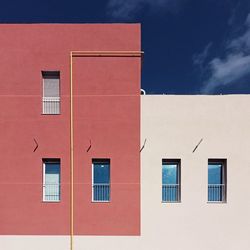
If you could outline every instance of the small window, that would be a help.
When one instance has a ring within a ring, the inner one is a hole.
[[[226,159],[218,159],[220,160],[214,159],[209,159],[208,162],[208,202],[226,202],[226,171],[227,173],[226,166]]]
[[[162,202],[180,202],[180,195],[181,191],[180,184],[180,160],[176,159],[173,160],[169,159],[163,159],[162,162]]]
[[[42,71],[43,83],[43,114],[60,114],[60,72],[58,71]]]
[[[53,160],[44,160],[43,163],[43,201],[50,202],[56,202],[60,201],[60,160],[56,160],[52,159]]]
[[[108,159],[93,159],[92,164],[92,178],[93,182],[92,187],[92,201],[101,202],[105,202],[110,201],[110,160]]]

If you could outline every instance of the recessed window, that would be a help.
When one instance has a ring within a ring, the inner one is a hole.
[[[174,160],[168,159],[163,159],[162,162],[162,202],[180,202],[180,190],[181,192],[180,183],[180,165],[181,161],[178,159],[172,159]]]
[[[92,164],[92,201],[99,202],[105,202],[110,201],[110,160],[108,159],[93,159]]]
[[[226,159],[209,159],[208,162],[208,202],[226,202],[226,171],[227,173]]]
[[[43,114],[60,114],[60,72],[58,71],[42,71],[43,83],[43,101],[42,99],[43,105]]]
[[[60,160],[54,159],[47,159],[43,160],[43,201],[50,202],[56,202],[60,201]]]

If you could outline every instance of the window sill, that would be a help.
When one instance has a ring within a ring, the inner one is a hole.
[[[60,201],[47,201],[43,200],[42,203],[60,203],[62,201],[58,200]]]
[[[110,203],[112,201],[93,201],[93,200],[90,202],[95,203]]]
[[[227,204],[227,201],[207,201],[207,204]]]
[[[161,201],[162,204],[179,204],[182,202],[180,201]]]

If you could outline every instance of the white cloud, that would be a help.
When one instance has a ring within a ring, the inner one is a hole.
[[[250,48],[250,14],[248,14],[245,24],[246,29],[245,33],[241,36],[237,38],[236,38],[229,42],[228,47],[230,49],[234,49],[232,50],[238,51],[245,50],[243,51],[249,52]]]
[[[206,94],[213,93],[216,88],[230,85],[231,84],[235,84],[245,77],[250,75],[250,13],[246,19],[245,25],[244,27],[244,31],[242,35],[233,39],[229,41],[227,46],[225,49],[226,54],[224,58],[217,58],[219,57],[213,59],[208,63],[207,67],[210,73],[209,78],[203,83],[203,87],[201,88],[201,92]]]
[[[249,13],[246,20],[246,24],[249,28],[250,26],[250,13]]]
[[[197,54],[196,53],[193,57],[193,64],[199,66],[201,70],[202,68],[203,70],[203,67],[207,58],[209,54],[209,51],[211,47],[214,44],[211,42],[207,44],[207,45],[201,53]]]
[[[225,86],[234,83],[238,81],[249,74],[250,74],[250,55],[245,55],[241,53],[236,53],[238,54],[229,54],[224,60],[219,58],[214,58],[209,64],[210,69],[212,73],[208,81],[206,81],[203,87],[201,92],[206,94],[211,93],[218,87],[223,86]]]
[[[173,10],[177,8],[180,2],[184,1],[182,0],[110,0],[108,1],[107,10],[108,14],[115,18],[124,19],[130,19],[134,17],[137,13],[143,10]]]

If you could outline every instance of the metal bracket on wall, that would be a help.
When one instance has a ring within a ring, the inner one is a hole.
[[[90,139],[89,142],[90,144],[86,151],[89,152],[90,148],[91,150],[92,144]]]
[[[35,138],[33,138],[34,141],[36,145],[33,151],[34,153],[36,151],[39,145],[38,144]]]
[[[140,150],[141,153],[144,148],[146,144],[147,139],[145,139],[143,145]]]
[[[203,140],[203,138],[202,138],[195,147],[192,152],[193,154],[199,146]]]

